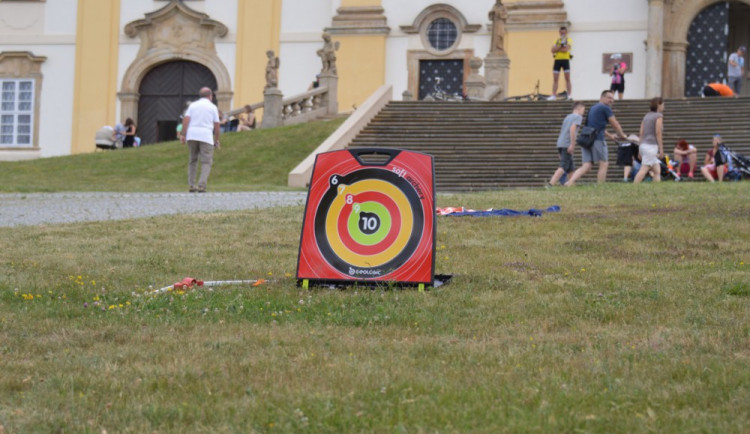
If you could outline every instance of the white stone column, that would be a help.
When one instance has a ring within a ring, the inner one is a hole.
[[[320,72],[319,82],[321,87],[326,87],[328,90],[327,94],[324,94],[322,103],[326,107],[328,115],[338,115],[338,76],[330,71]]]
[[[467,96],[475,100],[479,100],[484,99],[486,84],[485,78],[479,74],[479,69],[482,67],[483,63],[482,59],[478,57],[472,57],[469,62],[471,70],[471,74],[467,77],[466,82]]]
[[[685,98],[686,55],[687,49],[689,45],[686,41],[676,42],[668,41],[664,41],[664,51],[663,58],[664,64],[662,86],[663,93],[661,96],[668,98]]]
[[[283,102],[282,104],[283,94],[278,88],[266,88],[264,91],[264,110],[261,124],[261,128],[272,128],[280,126],[283,124]]]
[[[664,32],[664,0],[648,0],[649,5],[648,14],[648,34],[646,44],[646,79],[645,88],[646,98],[650,98],[662,95],[663,48]]]
[[[493,100],[500,101],[507,97],[509,78],[510,61],[508,57],[504,55],[500,56],[490,54],[484,59],[485,71],[485,78],[487,87],[494,86],[499,87],[499,91]]]

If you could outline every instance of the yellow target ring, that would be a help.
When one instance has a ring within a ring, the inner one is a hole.
[[[348,186],[342,185],[338,187],[338,194],[332,202],[327,214],[325,223],[327,238],[331,248],[338,257],[351,265],[362,268],[377,267],[395,258],[405,247],[411,235],[413,228],[413,215],[410,203],[404,193],[391,183],[376,179],[368,179],[360,181]],[[394,242],[382,252],[374,255],[362,255],[352,251],[344,245],[338,234],[338,219],[346,204],[346,198],[350,195],[356,196],[358,194],[371,191],[378,191],[390,197],[396,204],[401,214],[401,230]]]

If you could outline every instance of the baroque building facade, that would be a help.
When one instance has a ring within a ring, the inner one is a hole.
[[[321,33],[326,32],[341,45],[337,55],[340,111],[351,111],[383,84],[393,85],[394,95],[410,94],[420,99],[433,91],[438,76],[445,91],[463,93],[473,57],[486,58],[492,46],[492,22],[488,15],[496,0],[159,0],[0,0],[0,83],[2,87],[2,110],[0,114],[0,159],[9,160],[94,152],[94,132],[101,127],[132,117],[145,144],[170,139],[186,102],[196,98],[200,86],[214,87],[219,108],[226,111],[262,100],[267,49],[276,52],[281,60],[278,72],[279,89],[288,96],[305,92],[320,70]],[[727,55],[750,41],[750,0],[503,0],[507,14],[504,43],[509,66],[503,97],[527,94],[537,89],[548,94],[552,86],[551,49],[561,25],[567,25],[573,48],[572,74],[573,96],[578,99],[594,99],[609,85],[608,60],[616,53],[630,60],[625,96],[631,98],[695,96],[695,87],[725,77]]]

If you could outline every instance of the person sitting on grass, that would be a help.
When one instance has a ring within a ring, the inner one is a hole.
[[[679,171],[680,176],[684,176],[686,173],[688,178],[693,179],[694,177],[694,172],[697,162],[697,149],[693,145],[688,143],[685,139],[680,139],[675,146],[673,153],[673,160],[675,161]]]
[[[239,123],[236,131],[248,131],[252,130],[256,128],[256,120],[255,116],[254,111],[250,105],[245,105],[245,111],[239,115]]]

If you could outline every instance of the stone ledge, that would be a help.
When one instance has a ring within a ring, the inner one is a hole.
[[[41,157],[41,149],[38,147],[20,148],[16,148],[2,147],[0,150],[0,161],[19,161],[26,160],[37,159]]]
[[[341,7],[337,9],[338,15],[334,16],[332,20],[332,26],[325,29],[326,32],[337,35],[348,34],[389,34],[391,29],[387,25],[387,17],[383,14],[384,10],[382,7],[362,6],[364,7]]]
[[[541,0],[537,1],[527,1],[509,4],[506,6],[509,17],[506,25],[509,31],[518,30],[558,29],[561,26],[568,25],[567,17],[567,13],[564,8],[564,4],[562,0]]]

